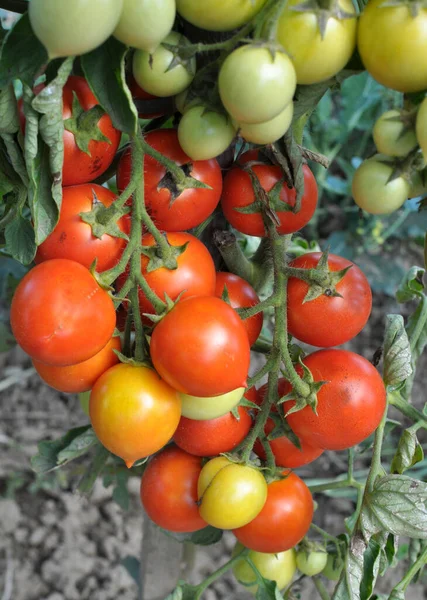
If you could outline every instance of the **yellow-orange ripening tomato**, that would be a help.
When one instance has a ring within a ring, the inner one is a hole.
[[[134,366],[126,364],[120,364],[111,368],[100,377],[92,390],[89,406],[91,423],[100,442],[111,452],[121,457],[129,468],[139,459],[146,457],[158,451],[171,439],[178,425],[181,414],[181,403],[177,392],[161,379],[153,369],[143,366]]]
[[[234,463],[225,457],[218,457],[209,461],[202,469],[198,482],[199,511],[203,519],[212,526],[222,529],[231,529],[245,525],[251,521],[260,513],[267,499],[267,484],[261,472],[251,466]]]
[[[89,391],[104,372],[119,362],[119,359],[114,350],[121,350],[120,336],[114,336],[103,349],[90,359],[74,365],[60,367],[45,364],[39,361],[33,360],[33,364],[40,377],[50,386],[59,391],[67,393],[79,393]]]

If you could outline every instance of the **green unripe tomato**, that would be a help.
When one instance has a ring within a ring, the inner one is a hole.
[[[123,10],[118,24],[113,35],[122,42],[129,46],[152,53],[170,32],[174,23],[176,11],[175,0],[123,0]]]
[[[286,551],[274,554],[264,553],[258,552],[251,550],[248,555],[261,575],[265,578],[276,582],[279,589],[284,589],[292,580],[296,571],[296,557],[294,548]],[[253,582],[255,584],[246,588],[255,595],[259,587],[256,581],[256,575],[251,565],[243,558],[237,561],[233,567],[233,572],[237,580],[241,583],[245,584],[245,587]],[[245,547],[238,541],[233,551],[233,557],[240,552]]]
[[[186,110],[178,126],[178,137],[181,147],[188,156],[194,160],[207,160],[217,156],[226,150],[232,141],[236,132],[230,118],[223,114],[208,109],[204,106],[194,106]]]
[[[266,0],[177,0],[177,10],[182,17],[197,27],[211,31],[229,31],[242,26],[255,16],[266,2]]]
[[[328,579],[332,581],[338,581],[344,566],[342,561],[335,555],[329,554],[327,557],[326,565],[322,571],[322,575]]]
[[[296,564],[299,571],[303,574],[309,576],[313,576],[318,574],[322,572],[325,567],[327,563],[328,558],[328,554],[324,551],[313,551],[309,552],[302,550],[297,553],[296,560]]]
[[[78,394],[81,407],[84,413],[89,417],[89,403],[91,391],[89,390],[90,391],[83,392]]]
[[[84,54],[96,48],[106,41],[113,32],[119,20],[124,0],[32,0],[29,4],[29,16],[31,25],[36,36],[45,47],[51,60],[58,57],[64,57]]]
[[[293,102],[290,102],[280,114],[266,122],[255,124],[240,123],[238,126],[240,135],[248,142],[263,145],[269,144],[275,142],[283,136],[289,128],[291,124],[293,115]]]
[[[402,176],[389,180],[393,173],[393,166],[384,155],[375,155],[375,156],[363,162],[355,172],[352,184],[352,192],[354,200],[359,207],[371,214],[389,214],[401,207],[409,196],[411,186],[408,180]]]
[[[418,110],[416,121],[416,135],[419,145],[421,149],[425,160],[427,160],[427,98],[425,98],[421,104]]]
[[[182,416],[195,420],[207,420],[217,418],[231,411],[240,401],[246,389],[241,387],[219,396],[209,397],[197,397],[182,393],[179,393],[182,403]]]
[[[133,62],[133,75],[139,86],[149,93],[159,97],[166,97],[178,94],[187,88],[193,79],[196,67],[196,63],[195,56],[184,64],[177,64],[170,70],[170,65],[174,57],[172,53],[161,44],[153,54],[142,50],[137,50],[134,55]],[[172,45],[189,43],[186,37],[176,32],[172,31],[162,42]]]
[[[381,115],[374,125],[373,132],[373,138],[378,152],[389,156],[404,157],[417,146],[417,140],[414,129],[409,129],[402,135],[404,125],[401,120],[397,120],[401,115],[400,110],[390,110]]]
[[[276,51],[273,56],[269,48],[248,44],[238,48],[229,54],[222,65],[219,74],[219,93],[224,106],[229,114],[238,122],[251,124],[262,123],[270,120],[277,116],[292,100],[296,86],[296,72],[290,59],[284,52]]]

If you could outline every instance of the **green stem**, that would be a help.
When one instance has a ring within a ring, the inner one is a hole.
[[[324,286],[329,284],[329,274],[326,272],[318,270],[313,268],[309,269],[290,267],[286,266],[283,270],[285,274],[288,278],[293,277],[297,278],[309,284],[316,284]]]
[[[353,480],[354,476],[354,455],[355,457],[354,451],[354,447],[353,447],[348,450],[348,478],[349,480]]]
[[[427,546],[417,560],[413,564],[405,575],[399,583],[393,588],[392,592],[399,592],[403,591],[404,592],[414,577],[420,569],[424,567],[427,562]]]
[[[115,266],[108,270],[104,272],[99,276],[102,281],[102,283],[108,286],[112,284],[125,270],[133,253],[135,249],[136,242],[136,238],[133,239],[131,238],[124,251],[119,261]]]
[[[140,271],[136,273],[136,281],[146,297],[153,306],[157,314],[163,312],[166,307],[166,305],[155,293],[149,286],[145,278]]]
[[[315,532],[319,534],[326,540],[328,540],[335,543],[337,545],[341,544],[339,539],[331,535],[314,523],[311,523],[310,528],[314,530]]]
[[[140,312],[139,307],[139,300],[138,289],[135,285],[129,293],[129,298],[131,302],[132,306],[132,310],[133,318],[135,329],[135,359],[139,362],[143,362],[146,356],[145,345],[145,338],[143,326]]]
[[[277,303],[277,296],[274,294],[268,298],[251,307],[248,307],[236,309],[239,315],[243,320],[247,319],[276,305]]]
[[[131,355],[131,342],[132,326],[133,320],[132,307],[130,307],[127,313],[124,334],[124,339],[123,352],[125,356],[130,357]]]
[[[322,600],[331,600],[331,598],[322,581],[319,576],[313,576],[312,580]]]
[[[226,231],[215,231],[214,236],[214,242],[226,264],[230,272],[238,275],[250,283],[256,290],[258,286],[258,281],[262,278],[259,266],[245,256],[241,247],[233,233]]]
[[[375,433],[373,452],[373,455],[365,489],[365,494],[373,491],[376,480],[382,469],[381,462],[381,454],[384,437],[385,427],[387,421],[388,403],[388,394],[387,397],[387,401],[385,410],[381,421]]]
[[[266,363],[248,380],[248,388],[252,387],[262,379],[272,368],[279,354],[277,350],[273,348],[268,358]]]
[[[390,404],[396,408],[403,414],[417,424],[417,429],[422,427],[427,429],[427,416],[406,401],[397,393],[396,394],[392,393],[393,394],[388,394],[388,399]]]
[[[263,354],[269,354],[271,351],[272,347],[272,343],[269,341],[261,339],[258,339],[252,347],[251,349],[255,352],[257,352]]]
[[[347,477],[346,479],[337,481],[334,479],[321,484],[309,485],[310,492],[315,493],[327,491],[335,489],[340,489],[349,487],[353,487],[357,489],[363,489],[363,484]]]
[[[247,548],[243,548],[240,552],[233,557],[221,567],[218,569],[197,586],[197,590],[193,600],[199,600],[206,589],[215,581],[221,577],[232,568],[234,564],[248,555],[249,551]]]

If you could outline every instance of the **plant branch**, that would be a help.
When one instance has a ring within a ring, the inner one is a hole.
[[[319,576],[313,576],[312,580],[322,600],[331,600],[330,596],[323,583]]]
[[[197,591],[194,597],[195,600],[199,600],[204,592],[212,583],[218,579],[232,568],[234,564],[240,560],[245,558],[249,553],[249,549],[243,548],[240,552],[231,558],[231,559],[209,576],[201,583],[197,587]]]
[[[397,595],[398,592],[404,592],[415,576],[420,569],[422,569],[427,562],[427,546],[417,560],[413,563],[408,571],[402,579],[393,589],[390,598],[391,598],[394,592]]]

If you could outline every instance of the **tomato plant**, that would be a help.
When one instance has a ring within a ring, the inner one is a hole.
[[[166,231],[180,231],[190,229],[202,223],[214,210],[219,202],[222,189],[222,180],[220,167],[215,159],[191,162],[180,146],[176,130],[168,129],[149,132],[145,139],[150,146],[174,161],[179,166],[188,170],[190,176],[208,186],[203,188],[189,188],[179,189],[175,181],[168,176],[166,167],[151,157],[145,157],[144,165],[144,187],[145,199],[148,210],[159,229]],[[131,152],[124,153],[120,161],[117,174],[117,184],[120,191],[124,190],[129,183],[131,175]]]
[[[252,467],[231,462],[225,457],[212,458],[203,468],[198,481],[199,514],[211,525],[223,529],[233,529],[247,524],[257,516],[266,502],[267,494],[267,485],[263,476],[258,470]]]
[[[189,532],[196,531],[205,527],[206,523],[199,514],[197,503],[197,483],[202,467],[201,460],[179,448],[171,446],[164,449],[153,458],[145,469],[141,481],[140,494],[143,507],[150,518],[159,526],[170,531],[179,532]]]
[[[164,379],[177,390],[192,395],[205,397],[223,394],[239,387],[245,387],[249,364],[249,344],[245,328],[235,311],[223,301],[214,297],[193,297],[179,302],[155,327],[151,340],[150,354],[155,368]],[[176,348],[180,348],[180,352],[176,353]]]
[[[181,403],[177,392],[164,382],[154,370],[148,367],[128,365],[121,363],[107,370],[96,382],[91,393],[89,406],[91,423],[96,434],[103,445],[115,455],[122,457],[129,469],[136,460],[146,457],[160,450],[171,438],[178,425],[181,413]]]
[[[267,490],[267,499],[261,511],[252,520],[242,527],[232,530],[239,541],[247,547],[258,552],[273,553],[282,552],[290,549],[300,542],[309,529],[313,515],[313,501],[309,490],[304,482],[293,472],[284,472],[284,478],[269,483]]]

